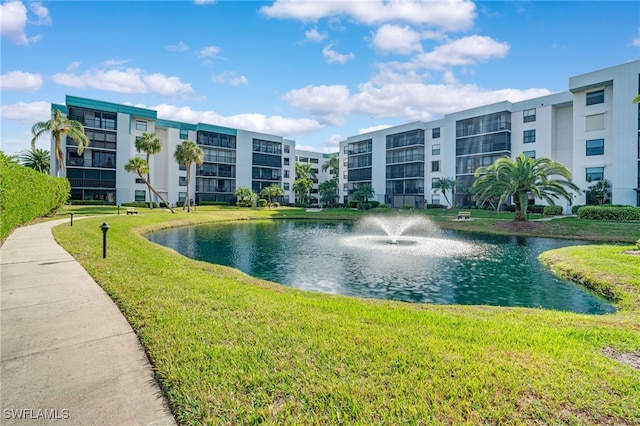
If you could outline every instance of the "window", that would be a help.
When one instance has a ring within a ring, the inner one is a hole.
[[[147,122],[145,121],[136,120],[136,130],[145,131],[147,131]]]
[[[182,171],[186,171],[186,165],[184,164],[179,164],[179,170]]]
[[[290,161],[289,157],[284,157],[283,162],[284,160],[284,165],[290,165]]]
[[[604,90],[601,90],[592,92],[586,94],[586,104],[587,106],[597,104],[604,103]]]
[[[523,112],[523,121],[524,123],[537,121],[536,120],[536,109],[535,108],[531,109],[525,110]]]
[[[284,170],[283,173],[284,178],[289,178],[290,176],[289,170]]]
[[[432,178],[431,183],[432,188],[438,187],[437,186],[439,183],[440,178]]]
[[[186,198],[186,192],[179,192],[178,195],[178,201],[183,202]]]
[[[437,128],[433,128],[432,131],[432,137],[433,139],[440,138],[440,129],[439,127]]]
[[[432,198],[431,203],[435,205],[439,205],[440,203],[440,197],[438,196],[432,196]]]
[[[319,163],[319,159],[315,158],[310,158],[310,162],[314,164],[318,164]]]
[[[586,143],[586,155],[588,156],[599,155],[603,155],[604,153],[604,139],[595,139],[593,140],[587,140]]]
[[[180,129],[179,134],[180,141],[181,140],[188,140],[189,136],[188,135],[188,130]]]
[[[288,182],[284,182],[286,183],[283,183],[283,189],[288,191],[290,188],[290,186]]]
[[[588,131],[604,130],[605,126],[604,114],[596,114],[590,115],[585,117],[585,130]]]
[[[536,159],[536,151],[534,150],[530,150],[528,151],[524,151],[523,154],[525,157],[532,158]]]
[[[431,164],[431,171],[434,172],[439,172],[440,170],[440,161],[432,161]]]
[[[284,153],[290,153],[290,146],[288,145],[284,145]]]
[[[187,186],[186,176],[180,176],[179,179],[179,186]]]
[[[598,181],[600,181],[604,179],[604,167],[594,167],[590,168],[586,168],[586,178],[587,182]]]
[[[532,143],[536,141],[536,138],[535,129],[533,130],[525,130],[523,133],[523,143]]]
[[[135,190],[135,201],[138,202],[142,201],[143,203],[146,199],[145,195],[147,191],[143,190]]]
[[[440,144],[434,144],[432,147],[432,155],[440,155]]]
[[[308,163],[309,161],[310,160],[306,157],[299,157],[299,162],[304,163]]]
[[[144,180],[140,178],[136,178],[135,181],[136,184],[144,184]]]

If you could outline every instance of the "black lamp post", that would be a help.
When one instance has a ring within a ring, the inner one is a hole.
[[[74,212],[70,212],[70,226],[73,226],[73,222]]]
[[[103,258],[106,258],[107,252],[107,232],[110,228],[110,227],[107,223],[103,223],[100,227],[103,233]]]
[[[120,206],[118,203],[117,207],[118,215],[120,215]]]

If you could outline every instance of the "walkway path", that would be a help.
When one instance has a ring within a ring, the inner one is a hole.
[[[160,391],[145,353],[132,329],[113,302],[72,256],[56,243],[51,232],[52,227],[67,220],[59,220],[19,228],[8,238],[0,249],[0,329],[1,373],[0,397],[1,403],[0,424],[5,425],[43,425],[49,419],[57,419],[56,424],[66,425],[176,425]]]

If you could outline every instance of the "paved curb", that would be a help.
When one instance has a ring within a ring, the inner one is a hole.
[[[72,256],[56,243],[51,232],[52,227],[69,220],[65,219],[17,228],[0,249],[0,313],[1,408],[0,421],[3,425],[40,425],[51,422],[68,425],[176,425],[175,421],[162,394],[145,353],[134,332],[114,303]]]

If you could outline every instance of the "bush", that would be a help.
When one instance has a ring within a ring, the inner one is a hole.
[[[544,206],[543,213],[545,215],[561,215],[563,210],[562,206],[554,205]]]
[[[585,205],[573,205],[571,209],[571,213],[574,215],[578,214],[578,210]]]
[[[68,204],[73,205],[104,205],[106,204],[104,200],[69,200]]]
[[[122,203],[121,206],[126,207],[146,208],[149,207],[149,202],[135,201],[134,202],[130,202]],[[154,209],[158,207],[157,203],[153,202],[152,204]]]
[[[589,206],[588,206],[583,206],[578,211],[578,217],[581,219],[604,220],[617,220],[621,221],[634,220],[640,220],[640,208],[628,206],[620,207]]]
[[[372,208],[377,208],[380,204],[380,202],[376,200],[371,200],[369,203],[371,204]]]
[[[636,241],[636,245],[638,250],[640,250],[640,239]]]
[[[444,208],[444,206],[440,204],[435,203],[433,204],[427,204],[424,206],[428,209],[440,209]]]
[[[413,209],[413,206],[411,205],[404,205],[403,204],[402,209],[407,210]]]
[[[389,207],[385,204],[380,204],[375,208],[381,209],[385,208],[385,209]]]
[[[361,202],[357,204],[358,211],[359,210],[369,210],[372,208],[372,204],[371,203],[367,203]]]
[[[225,201],[201,201],[199,204],[199,205],[204,206],[230,206],[230,203]]]
[[[359,201],[357,200],[350,200],[348,203],[348,207],[351,208],[357,208]]]
[[[259,199],[257,203],[258,207],[266,207],[268,205],[268,201],[265,199]]]
[[[539,214],[543,214],[546,206],[542,205],[529,205],[527,208],[527,212],[530,213]]]
[[[279,202],[275,202],[271,204],[271,207],[277,208],[280,207],[280,203]]]
[[[35,218],[49,214],[57,210],[67,202],[71,189],[69,181],[65,178],[54,177],[20,165],[8,159],[1,151],[0,153],[0,206],[0,215],[2,219],[0,223],[0,239],[5,239],[17,226],[27,223]]]
[[[241,201],[237,201],[236,204],[237,207],[251,207],[253,206],[253,202],[250,200],[245,200]]]

